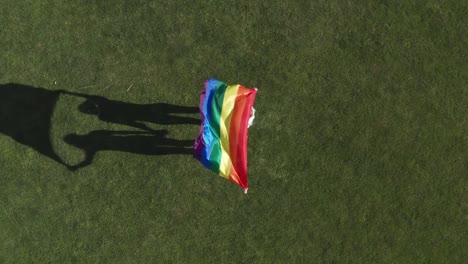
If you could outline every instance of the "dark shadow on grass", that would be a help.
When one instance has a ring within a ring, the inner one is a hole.
[[[139,154],[150,155],[188,154],[193,154],[193,140],[179,140],[166,138],[168,130],[154,130],[150,132],[142,131],[119,131],[97,130],[84,135],[70,134],[64,137],[65,142],[84,150],[86,155],[85,159],[79,164],[73,167],[77,169],[91,164],[95,155],[99,151],[119,151]]]
[[[0,133],[9,136],[14,140],[24,145],[31,147],[43,155],[48,157],[60,164],[70,168],[54,151],[50,139],[51,119],[55,106],[60,95],[60,91],[52,91],[40,88],[17,84],[0,85]]]
[[[87,100],[78,106],[78,110],[82,113],[96,116],[100,120],[106,122],[124,125],[142,130],[143,131],[119,131],[101,130],[93,131],[85,135],[70,134],[64,137],[65,142],[81,149],[85,152],[86,157],[82,162],[72,167],[76,169],[91,165],[96,153],[100,151],[117,151],[148,155],[192,154],[193,154],[193,140],[179,140],[167,138],[168,130],[154,130],[144,123],[149,123],[161,125],[184,124],[188,124],[199,125],[201,120],[191,117],[178,116],[174,114],[191,114],[198,113],[198,107],[179,106],[164,103],[144,104],[137,104],[112,100],[105,98],[105,97],[72,92],[64,92],[67,94],[81,97]]]
[[[166,138],[167,131],[150,129],[144,122],[163,125],[176,124],[200,124],[199,119],[174,115],[184,113],[192,114],[198,112],[198,108],[194,107],[179,106],[162,103],[148,104],[137,104],[110,100],[104,97],[64,91],[52,91],[41,88],[17,84],[0,85],[0,133],[8,136],[20,143],[32,148],[43,155],[72,170],[90,165],[96,152],[103,150],[121,151],[147,155],[192,154],[192,140],[178,140]],[[65,136],[64,140],[68,143],[84,150],[86,154],[86,159],[77,165],[72,166],[63,161],[55,152],[51,143],[50,133],[52,116],[58,99],[63,94],[81,97],[87,100],[77,108],[82,113],[95,115],[102,121],[125,125],[142,130],[143,131],[117,131],[103,130],[93,131],[85,135],[72,134]]]
[[[86,98],[86,101],[79,106],[79,111],[85,114],[96,115],[101,121],[125,125],[151,132],[154,130],[147,126],[144,122],[163,125],[180,124],[188,124],[199,125],[200,121],[198,118],[179,116],[173,114],[191,114],[198,113],[198,108],[196,107],[179,106],[165,103],[141,104],[137,104],[112,100],[106,98],[101,96],[89,95],[79,93],[67,92],[67,94]]]

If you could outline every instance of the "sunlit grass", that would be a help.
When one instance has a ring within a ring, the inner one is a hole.
[[[461,263],[466,251],[466,188],[468,135],[467,110],[467,6],[461,1],[412,1],[405,3],[378,1],[351,3],[340,1],[249,1],[189,3],[120,0],[85,4],[56,1],[20,1],[4,0],[0,5],[0,84],[15,83],[52,90],[64,90],[101,96],[118,101],[139,104],[166,103],[184,106],[197,106],[204,79],[213,77],[231,84],[238,83],[259,89],[256,105],[257,117],[249,133],[249,194],[244,196],[242,189],[205,169],[189,155],[150,156],[116,151],[98,151],[91,166],[73,171],[0,133],[0,263],[54,262],[157,263],[310,263],[322,262],[359,263]],[[64,94],[58,101],[52,118],[51,143],[62,159],[75,165],[85,157],[83,151],[64,142],[63,137],[72,133],[83,135],[95,130],[137,130],[124,125],[103,122],[96,117],[79,112],[78,107],[85,99]],[[170,138],[195,140],[199,127],[192,125],[171,125],[149,124],[154,129],[168,129]]]

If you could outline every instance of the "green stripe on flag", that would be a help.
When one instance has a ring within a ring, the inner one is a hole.
[[[211,109],[210,122],[212,130],[213,136],[213,143],[210,157],[211,163],[210,171],[211,170],[215,172],[219,173],[220,164],[222,153],[221,148],[220,133],[220,129],[221,115],[224,98],[225,93],[227,86],[226,84],[220,82],[219,85],[220,85],[214,92],[211,105]]]

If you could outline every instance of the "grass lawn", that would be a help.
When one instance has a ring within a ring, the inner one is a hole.
[[[466,1],[335,1],[130,1],[49,1],[1,0],[0,9],[0,263],[461,263],[467,260],[468,164],[468,5]],[[249,132],[249,193],[204,168],[190,154],[190,143],[198,135],[197,114],[188,109],[197,107],[204,80],[213,77],[230,84],[259,88],[256,104],[257,117]],[[172,139],[167,150],[158,145],[163,137]],[[158,131],[158,136],[148,136],[148,130]],[[179,119],[169,114],[180,109]]]

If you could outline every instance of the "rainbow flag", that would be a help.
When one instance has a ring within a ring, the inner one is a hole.
[[[246,193],[248,188],[247,171],[247,154],[248,122],[256,96],[257,90],[238,85],[229,85],[212,78],[205,82],[204,89],[200,97],[200,110],[202,122],[199,135],[195,142],[194,149],[195,150],[194,157],[198,159],[205,167],[218,174],[234,182],[242,187]]]

